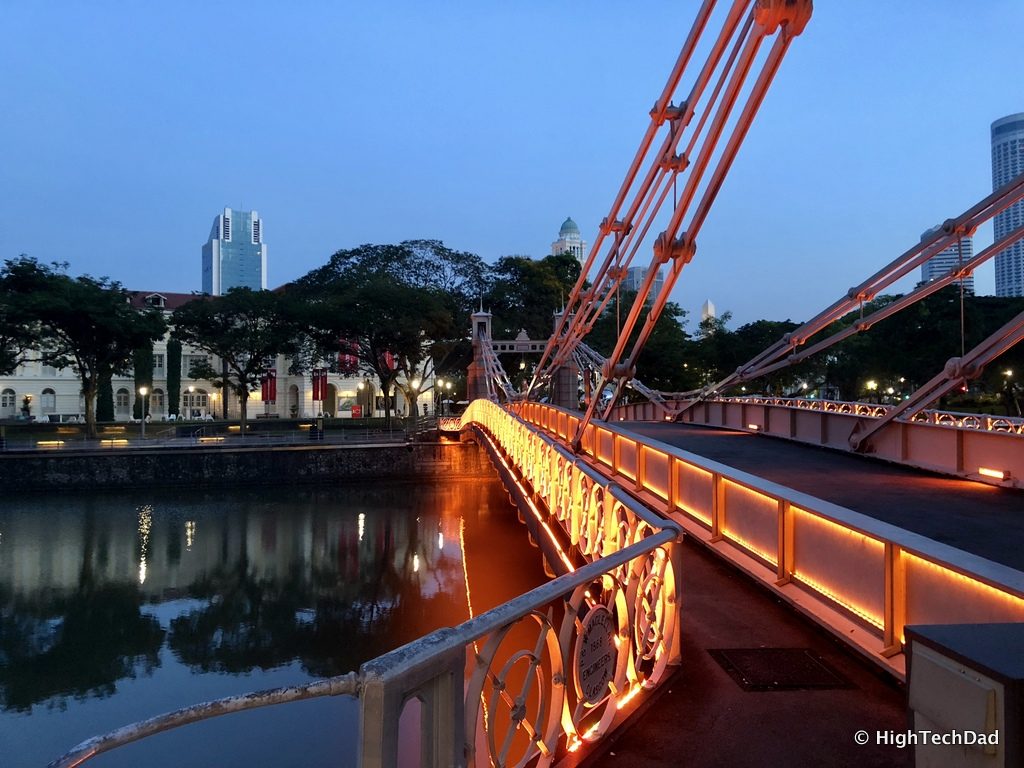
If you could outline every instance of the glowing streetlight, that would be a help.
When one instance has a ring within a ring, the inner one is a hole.
[[[877,381],[873,380],[868,380],[866,383],[866,387],[869,391],[873,391],[877,390],[878,386]]]
[[[141,410],[141,439],[145,440],[146,413],[147,411],[147,397],[149,390],[147,386],[140,386],[138,392],[142,399]]]

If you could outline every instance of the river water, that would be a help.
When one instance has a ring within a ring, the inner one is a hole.
[[[356,670],[361,663],[439,627],[455,625],[545,581],[541,561],[498,480],[490,478],[410,485],[349,484],[317,489],[285,487],[213,492],[168,490],[24,497],[0,500],[0,767],[42,766],[83,739],[176,708],[219,697],[303,682]],[[357,703],[342,696],[278,706],[220,718],[149,738],[88,762],[90,766],[355,766]]]

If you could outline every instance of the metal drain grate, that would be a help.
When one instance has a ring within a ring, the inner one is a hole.
[[[745,649],[708,649],[710,654],[745,691],[768,691],[851,688],[851,683],[840,673],[834,669],[811,649],[797,648],[749,648]]]

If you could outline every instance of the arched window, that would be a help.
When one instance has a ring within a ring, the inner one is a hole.
[[[124,388],[119,388],[115,394],[115,411],[117,415],[126,415],[130,409],[130,394],[128,390]]]
[[[150,406],[149,410],[150,414],[156,414],[163,415],[165,408],[165,392],[161,389],[157,388],[152,391],[150,398]]]
[[[41,391],[40,407],[42,414],[46,415],[51,414],[56,412],[56,394],[54,390],[50,388],[46,388]]]
[[[0,418],[11,418],[15,416],[16,412],[16,393],[13,389],[5,388],[0,395]]]

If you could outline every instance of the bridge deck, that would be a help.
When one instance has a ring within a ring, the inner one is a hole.
[[[701,768],[744,766],[833,766],[837,768],[901,767],[913,765],[913,750],[874,744],[876,731],[907,731],[906,699],[903,689],[854,656],[831,637],[700,546],[693,544],[683,547],[682,640],[682,669],[650,703],[593,763],[602,768],[618,766],[686,766]],[[809,648],[850,682],[847,688],[820,690],[744,691],[711,656],[710,649],[760,648]],[[871,744],[858,747],[853,738],[860,729],[871,734]]]
[[[1024,492],[965,481],[892,465],[876,460],[756,434],[697,426],[643,422],[623,422],[619,426],[837,504],[994,561],[1024,571]]]

